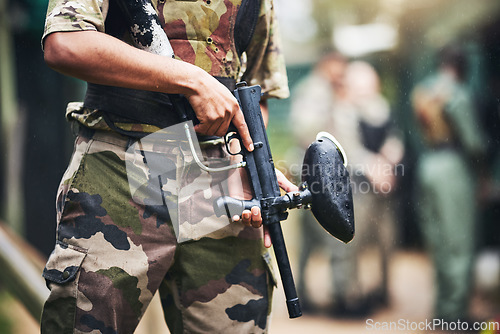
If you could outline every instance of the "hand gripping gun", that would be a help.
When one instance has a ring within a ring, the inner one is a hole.
[[[352,194],[350,186],[349,175],[344,165],[345,157],[341,147],[332,136],[327,133],[319,133],[315,142],[310,145],[305,154],[302,171],[302,183],[297,191],[281,195],[277,181],[273,160],[259,104],[261,93],[260,86],[247,86],[243,84],[239,84],[234,92],[242,110],[255,148],[252,152],[247,151],[241,143],[243,158],[253,193],[253,200],[240,200],[226,196],[217,198],[214,202],[214,211],[219,216],[226,215],[230,216],[228,212],[241,212],[254,206],[260,206],[263,222],[268,227],[281,277],[286,298],[289,317],[294,318],[301,316],[301,312],[280,222],[287,219],[288,214],[287,209],[298,208],[311,208],[314,215],[323,228],[335,237],[347,243],[354,237],[354,223],[352,199]]]
[[[287,218],[287,209],[298,208],[311,208],[312,212],[322,227],[333,236],[346,243],[353,239],[354,233],[354,220],[351,188],[348,172],[345,167],[347,163],[342,147],[329,133],[319,133],[315,141],[310,145],[305,154],[302,171],[302,183],[298,191],[281,195],[277,181],[276,174],[268,140],[259,104],[261,95],[260,86],[248,86],[240,83],[233,92],[242,110],[255,148],[253,152],[249,152],[241,145],[242,151],[238,153],[243,155],[243,164],[246,168],[253,193],[253,200],[240,200],[226,196],[217,198],[213,203],[215,213],[220,216],[249,209],[254,206],[260,206],[263,222],[269,230],[287,301],[289,317],[294,318],[301,316],[301,310],[294,283],[280,222]],[[173,52],[167,36],[162,29],[154,8],[149,0],[115,0],[128,22],[135,46],[156,54],[173,57]],[[186,109],[186,99],[179,108],[179,98],[174,96],[172,100],[177,110]],[[232,138],[240,139],[238,134],[226,135],[226,146]],[[185,115],[194,115],[192,109],[186,111]]]

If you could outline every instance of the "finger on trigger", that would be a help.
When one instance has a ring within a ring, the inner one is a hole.
[[[249,131],[243,115],[241,111],[239,111],[234,117],[232,121],[233,121],[234,126],[236,127],[245,147],[250,152],[254,150],[254,147],[252,139],[249,133]]]

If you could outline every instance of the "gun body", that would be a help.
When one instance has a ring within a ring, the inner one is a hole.
[[[345,157],[340,145],[332,135],[325,133],[320,133],[314,142],[308,148],[304,158],[302,174],[302,183],[297,191],[290,192],[280,196],[280,190],[278,185],[272,156],[260,108],[260,100],[261,90],[259,86],[238,85],[234,93],[240,104],[255,148],[251,153],[243,147],[241,153],[246,164],[246,168],[253,193],[253,200],[240,200],[226,196],[220,197],[214,201],[214,210],[217,216],[226,215],[230,217],[230,213],[241,212],[254,206],[260,206],[263,223],[269,230],[285,294],[290,318],[295,318],[301,316],[300,304],[297,295],[281,227],[280,222],[286,219],[288,215],[287,209],[300,208],[311,208],[319,224],[331,235],[346,243],[352,240],[354,236],[354,217],[352,201],[352,194],[348,172],[344,165]]]
[[[235,95],[239,102],[245,118],[255,148],[253,152],[249,152],[243,147],[242,152],[255,200],[260,204],[263,224],[267,226],[272,241],[277,263],[280,273],[287,302],[288,311],[290,318],[295,318],[301,316],[301,310],[295,287],[292,273],[280,222],[287,218],[287,214],[286,209],[272,204],[280,195],[274,164],[260,108],[260,103],[261,91],[260,86],[239,86],[235,91]],[[252,204],[251,202],[243,207],[245,208]]]

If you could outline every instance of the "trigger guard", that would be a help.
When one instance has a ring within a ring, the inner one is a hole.
[[[231,152],[229,145],[229,142],[230,144],[231,140],[236,139],[241,143],[241,139],[238,133],[234,132],[229,134],[228,134],[224,137],[226,149],[229,154],[234,156],[242,154],[242,150],[236,153]]]

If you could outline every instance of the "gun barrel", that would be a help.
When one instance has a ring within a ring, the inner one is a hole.
[[[296,290],[292,272],[283,235],[280,223],[269,224],[268,227],[273,244],[274,251],[282,282],[285,295],[289,317],[294,318],[300,317],[302,314],[299,301]]]

